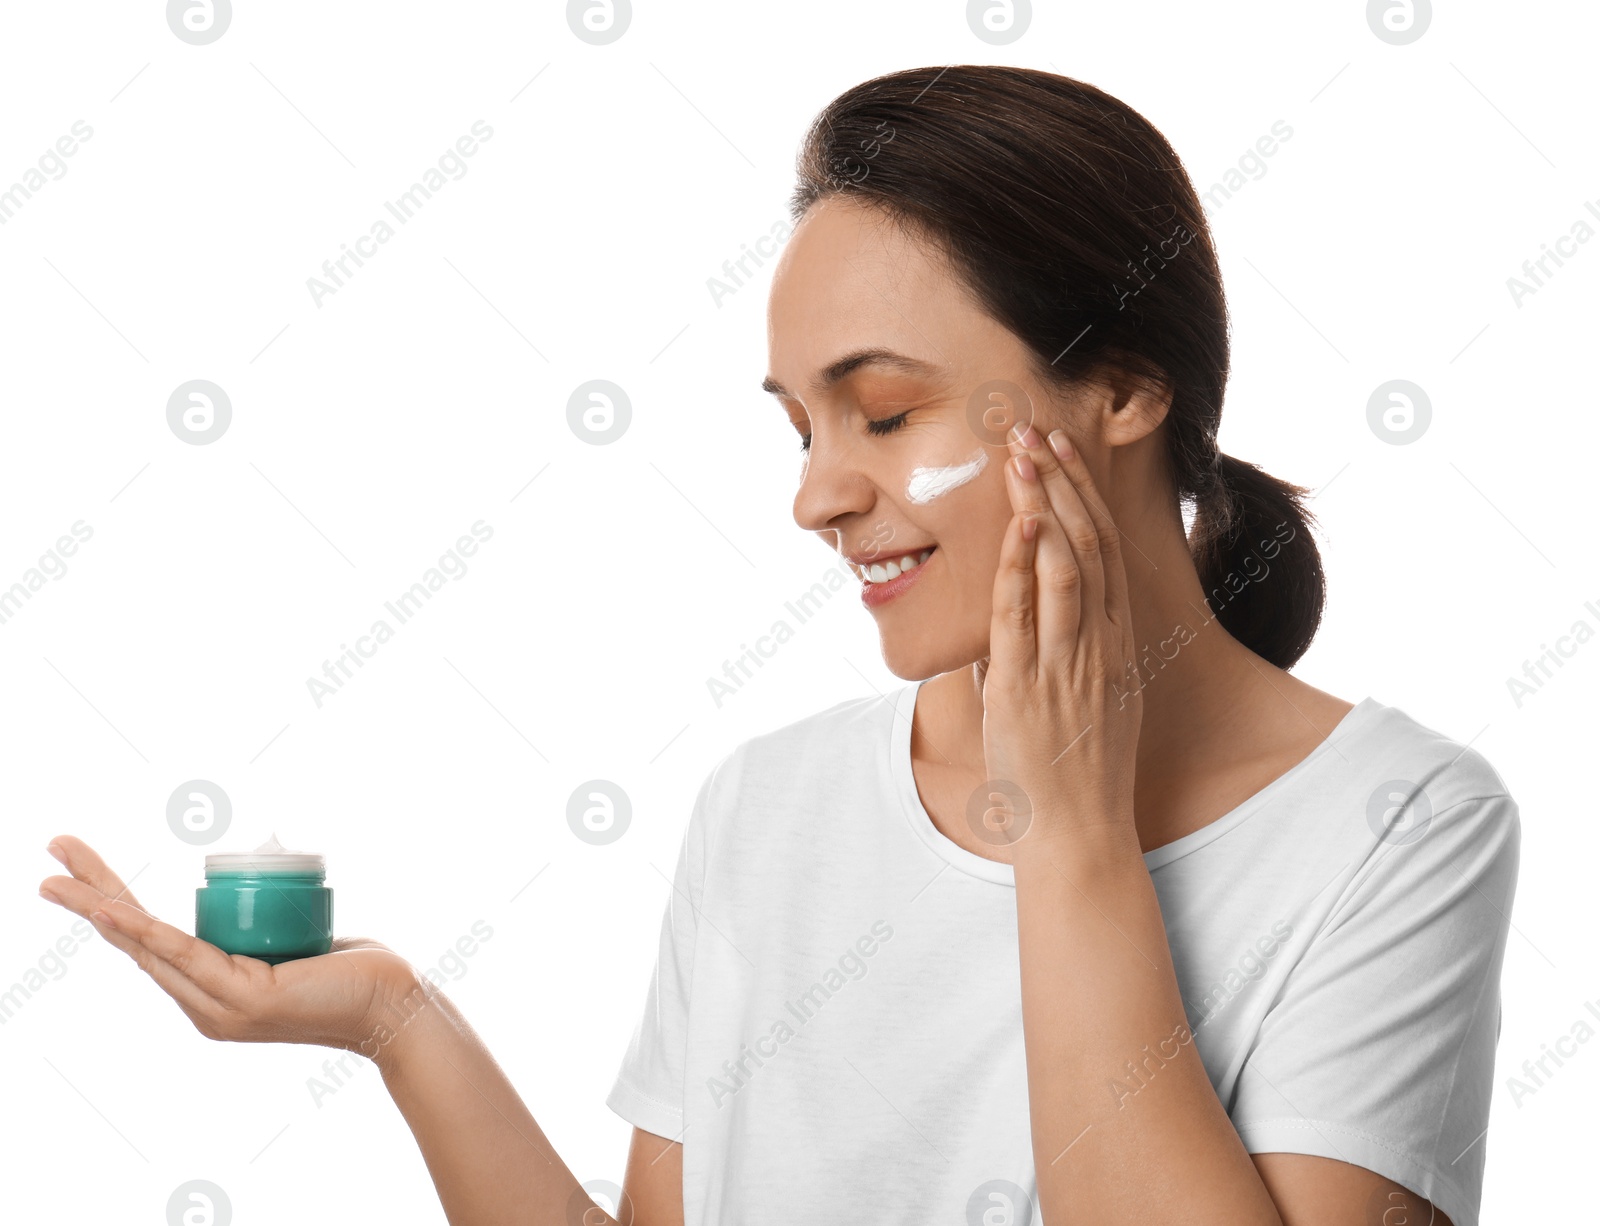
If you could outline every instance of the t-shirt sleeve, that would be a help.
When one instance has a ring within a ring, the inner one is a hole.
[[[639,1019],[606,1102],[611,1109],[638,1128],[672,1140],[682,1140],[686,1058],[691,991],[704,878],[705,852],[714,782],[722,768],[720,763],[702,783],[680,846],[671,889],[661,921],[658,956],[647,991],[643,1013]]]
[[[1502,794],[1461,801],[1433,814],[1426,827],[1390,841],[1380,840],[1283,986],[1242,1069],[1230,1115],[1249,1153],[1288,1152],[1322,1156],[1367,1168],[1429,1199],[1456,1226],[1477,1226],[1486,1155],[1495,1052],[1500,1028],[1500,978],[1520,857],[1520,819],[1515,800]]]

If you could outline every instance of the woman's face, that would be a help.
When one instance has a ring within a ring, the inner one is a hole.
[[[776,395],[802,439],[809,435],[794,506],[794,519],[851,561],[884,566],[931,552],[906,580],[864,589],[864,600],[878,623],[886,665],[899,677],[919,680],[987,658],[993,588],[1003,533],[1013,513],[1005,484],[1006,434],[1019,418],[1045,433],[1058,424],[1077,442],[1073,424],[1033,374],[1027,349],[1018,338],[976,306],[938,249],[910,235],[880,212],[835,195],[812,206],[790,239],[775,273],[769,304],[769,391]]]

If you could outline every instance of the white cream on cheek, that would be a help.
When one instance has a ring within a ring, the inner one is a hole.
[[[948,493],[974,479],[984,468],[988,461],[987,451],[981,445],[971,460],[959,465],[939,467],[917,467],[910,473],[906,491],[907,500],[916,504],[925,504]]]

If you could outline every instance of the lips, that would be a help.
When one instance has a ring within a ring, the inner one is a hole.
[[[870,579],[864,579],[861,589],[862,603],[869,608],[875,608],[896,598],[918,583],[933,557],[936,547],[929,547],[913,556],[925,559],[892,578],[887,577],[888,565],[874,562],[873,569],[885,575],[883,581],[875,582]],[[898,570],[899,558],[892,560]]]

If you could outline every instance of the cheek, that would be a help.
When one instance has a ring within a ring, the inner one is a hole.
[[[1004,536],[1013,513],[1005,481],[1004,455],[994,454],[982,474],[948,497],[936,498],[916,518],[938,544],[959,586],[971,586],[985,602],[990,596]]]
[[[992,609],[993,596],[1006,519],[985,514],[965,514],[947,526],[947,531],[938,535],[939,553],[944,556],[947,610],[953,619],[952,624],[967,626],[987,619]]]
[[[921,506],[933,504],[972,482],[989,467],[990,462],[987,449],[980,445],[973,454],[955,464],[917,464],[908,474],[904,493],[908,502]]]

